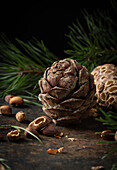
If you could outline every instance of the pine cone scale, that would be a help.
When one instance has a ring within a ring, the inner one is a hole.
[[[47,93],[45,94],[40,94],[39,97],[42,102],[43,105],[47,104],[46,105],[46,106],[51,107],[52,107],[57,104],[60,103],[60,100],[56,98],[51,96]]]
[[[50,87],[50,85],[44,77],[43,79],[39,81],[39,85],[40,87],[41,93],[45,93],[49,92],[52,87],[51,85]]]
[[[89,74],[87,69],[85,69],[87,68],[83,66],[83,67],[79,72],[79,85],[81,85],[89,81]]]
[[[56,98],[61,100],[67,97],[70,92],[70,90],[60,87],[55,86],[55,87],[50,90],[49,93],[50,95]]]
[[[51,108],[43,108],[43,110],[49,117],[50,114],[51,112],[51,116],[50,117],[51,117],[57,120],[58,118],[62,118],[63,117],[72,115],[73,111],[71,109],[67,109],[58,107],[55,107]]]
[[[80,86],[78,90],[73,93],[71,97],[75,97],[79,98],[82,97],[86,97],[87,93],[88,95],[89,87],[89,82],[86,83]]]
[[[70,109],[76,109],[80,107],[82,106],[80,105],[82,105],[84,101],[81,99],[70,98],[70,99],[64,101],[60,103],[61,107],[63,107],[68,109],[72,108]]]

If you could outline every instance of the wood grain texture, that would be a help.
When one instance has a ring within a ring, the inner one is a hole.
[[[104,141],[97,135],[95,135],[95,132],[100,131],[105,129],[100,122],[95,121],[94,118],[89,118],[85,120],[80,124],[76,125],[67,127],[63,127],[57,126],[58,130],[64,133],[64,136],[60,139],[53,137],[49,137],[41,135],[41,138],[44,144],[43,146],[35,139],[31,139],[27,138],[22,134],[21,139],[17,142],[9,142],[6,137],[7,132],[11,130],[8,129],[4,130],[0,130],[0,133],[4,134],[5,136],[3,141],[0,141],[0,157],[8,160],[7,164],[14,170],[22,170],[20,169],[27,170],[62,170],[67,169],[79,170],[83,169],[84,170],[90,170],[92,166],[100,165],[104,166],[106,170],[110,170],[113,163],[117,162],[116,161],[117,154],[113,154],[113,155],[103,160],[100,159],[104,154],[110,151],[115,148],[116,144],[97,144],[97,142]],[[39,116],[44,115],[44,114],[40,108],[36,106],[32,106],[24,104],[24,106],[19,108],[12,107],[13,112],[13,116],[8,116],[0,115],[0,125],[10,124],[20,126],[26,128],[30,121],[31,121]],[[23,123],[18,122],[15,117],[15,114],[20,110],[24,111],[27,116],[27,120]],[[61,147],[64,147],[63,153],[58,153],[55,155],[51,155],[46,152],[50,148],[57,149]],[[8,104],[1,99],[0,102],[1,105]],[[68,140],[68,138],[74,138],[77,140],[72,141]]]

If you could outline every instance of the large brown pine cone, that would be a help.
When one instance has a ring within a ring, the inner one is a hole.
[[[58,61],[57,61],[53,63],[51,67],[47,68],[42,79],[39,81],[39,85],[41,90],[41,94],[39,94],[39,100],[42,102],[43,106],[43,110],[48,116],[52,118],[54,123],[62,125],[68,124],[85,118],[89,116],[89,110],[95,103],[94,97],[95,93],[95,86],[93,82],[93,77],[92,75],[88,73],[88,71],[85,66],[83,66],[76,61],[71,59],[66,59]]]
[[[96,86],[96,92],[97,102],[98,104],[107,108],[112,109],[117,111],[117,67],[116,67],[112,64],[104,64],[104,65],[96,67],[92,72],[91,74],[94,76],[94,82]]]

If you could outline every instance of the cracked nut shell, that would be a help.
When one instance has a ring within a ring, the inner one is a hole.
[[[51,136],[51,137],[56,135],[58,132],[58,131],[53,124],[50,124],[48,125],[43,129],[42,130],[43,135],[47,136]]]
[[[5,100],[8,104],[10,100],[10,99],[14,97],[13,95],[7,95],[5,96]]]
[[[14,131],[9,132],[7,135],[8,140],[11,141],[18,141],[20,138],[21,134],[18,130],[14,130]]]
[[[29,130],[27,131],[31,132],[38,137],[39,137],[39,133],[34,129],[31,127],[27,127],[26,130]],[[33,136],[26,131],[25,130],[24,135],[29,138],[33,138]]]
[[[22,106],[24,102],[22,97],[18,96],[14,96],[16,97],[12,97],[9,102],[10,105],[17,106]]]
[[[16,112],[16,117],[17,121],[22,122],[26,120],[26,114],[24,112],[20,111],[17,113]]]
[[[4,165],[0,164],[0,170],[5,170],[6,169]]]
[[[39,117],[32,121],[28,126],[28,127],[32,127],[33,129],[37,130],[37,131],[41,129],[47,125],[51,122],[51,118],[50,120],[47,116],[42,116],[40,117]]]
[[[4,105],[0,107],[0,114],[7,115],[11,115],[12,114],[12,110],[8,105]]]

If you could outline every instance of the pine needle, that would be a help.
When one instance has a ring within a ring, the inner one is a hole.
[[[41,140],[38,138],[40,137],[38,137],[31,132],[26,129],[22,127],[11,125],[11,127],[16,129],[19,130],[20,129],[26,131],[35,138],[42,144],[43,144]]]
[[[5,170],[11,170],[11,168],[4,162],[7,162],[7,160],[2,158],[0,158],[0,161],[5,168]]]
[[[95,119],[98,121],[102,122],[104,124],[102,125],[107,125],[108,126],[108,130],[109,129],[117,130],[117,113],[110,111],[106,112],[100,108],[99,110],[100,110],[104,117],[105,118],[100,117]],[[107,154],[106,154],[101,158],[104,159],[109,156],[116,152],[117,152],[117,148],[114,149]],[[109,144],[113,143],[117,143],[117,141],[109,141],[104,143],[111,143]],[[96,134],[101,134],[101,132],[96,132]],[[115,135],[115,133],[110,133],[112,134],[108,134],[111,135]],[[103,143],[105,142],[101,142],[99,143]]]
[[[35,138],[42,144],[43,144],[39,137],[38,137],[34,134],[26,129],[25,128],[13,125],[1,125],[0,127],[1,129],[8,128],[14,128],[18,130],[19,132],[20,129],[24,131],[26,131]]]
[[[89,71],[91,71],[97,66],[108,63],[112,63],[116,65],[117,61],[117,45],[116,47],[117,41],[117,20],[113,19],[111,15],[112,11],[116,14],[114,15],[117,16],[116,10],[114,4],[113,6],[111,2],[110,7],[111,5],[111,10],[102,11],[98,9],[92,14],[88,13],[85,9],[82,13],[83,17],[82,18],[84,19],[82,23],[77,19],[76,22],[71,25],[73,26],[69,26],[69,30],[70,30],[68,35],[66,35],[68,38],[68,45],[69,43],[71,49],[65,50],[65,53],[70,55],[70,58],[77,60],[77,61],[86,66]]]
[[[38,82],[39,80],[42,76],[46,68],[51,65],[54,61],[58,60],[58,57],[57,57],[47,49],[42,40],[40,43],[36,38],[34,38],[30,41],[26,43],[16,38],[16,44],[18,43],[18,45],[14,45],[12,42],[10,42],[4,34],[1,35],[0,46],[0,57],[1,61],[0,66],[0,92],[1,90],[0,96],[4,97],[5,95],[10,94],[16,95],[23,94],[27,94],[27,90],[28,91],[32,93],[35,93],[36,97],[35,99],[38,100],[39,87]],[[29,99],[24,102],[29,102],[32,97],[28,94]],[[36,101],[31,103],[39,106]]]
[[[117,148],[114,149],[108,153],[103,156],[102,159],[104,159],[116,152],[117,152]]]
[[[33,101],[25,99],[24,98],[24,102],[25,102],[29,104],[35,105],[40,107],[44,106],[43,105]],[[28,98],[30,99],[30,97]],[[25,97],[25,96],[24,95],[24,97]]]
[[[104,117],[105,118],[100,117],[95,119],[103,123],[103,125],[108,125],[109,127],[108,128],[112,129],[117,130],[117,113],[110,111],[106,112],[100,108],[99,110],[100,110]]]

